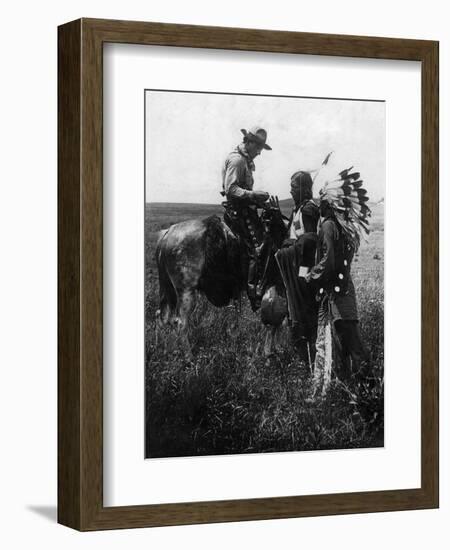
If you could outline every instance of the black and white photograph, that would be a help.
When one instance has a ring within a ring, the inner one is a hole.
[[[307,549],[381,550],[400,540],[408,550],[447,550],[450,515],[450,369],[450,287],[450,184],[450,157],[450,121],[447,98],[450,85],[450,36],[443,2],[399,4],[382,0],[373,9],[355,0],[296,3],[158,1],[54,3],[5,4],[3,113],[4,145],[2,311],[4,315],[1,364],[5,366],[1,395],[4,549],[31,548],[41,539],[47,550],[96,550],[105,542],[109,550],[151,548],[272,550],[298,540]]]
[[[371,448],[384,447],[384,239],[386,160],[386,118],[384,101],[356,98],[347,99],[236,94],[194,91],[144,90],[145,227],[145,457],[158,458]]]

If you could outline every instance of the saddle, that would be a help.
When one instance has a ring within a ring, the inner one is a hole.
[[[241,260],[241,275],[243,280],[247,280],[247,291],[253,310],[258,309],[262,297],[268,286],[267,282],[273,269],[277,247],[274,242],[272,231],[273,231],[271,214],[265,211],[260,218],[256,209],[246,206],[238,206],[225,200],[222,204],[225,210],[224,215],[224,221],[238,240]]]

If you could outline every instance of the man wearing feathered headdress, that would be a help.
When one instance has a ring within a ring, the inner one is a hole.
[[[330,381],[333,362],[339,378],[346,380],[359,369],[366,355],[360,335],[356,296],[351,274],[351,266],[353,258],[359,247],[361,235],[369,232],[367,219],[370,214],[370,210],[367,205],[368,198],[358,172],[352,173],[350,168],[341,172],[335,180],[327,182],[320,192],[320,212],[321,220],[318,238],[316,263],[305,279],[314,285],[320,301],[316,347],[316,356],[314,380],[315,390],[324,393]]]

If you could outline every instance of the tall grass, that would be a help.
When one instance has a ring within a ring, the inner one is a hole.
[[[383,446],[384,437],[384,354],[383,261],[373,259],[375,251],[382,252],[383,233],[379,231],[370,244],[363,246],[354,267],[354,279],[359,302],[362,335],[370,356],[370,378],[361,380],[356,378],[345,385],[335,378],[325,398],[310,402],[311,378],[308,366],[300,362],[291,345],[287,328],[282,329],[277,351],[268,361],[263,354],[265,329],[244,298],[240,314],[233,305],[219,310],[200,296],[191,315],[187,336],[192,353],[188,353],[185,335],[173,328],[158,329],[154,315],[158,306],[156,273],[153,265],[147,265],[146,301],[146,457],[158,457],[354,448]]]

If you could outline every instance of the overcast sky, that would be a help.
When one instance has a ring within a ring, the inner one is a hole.
[[[311,170],[319,167],[328,152],[333,151],[331,170],[338,172],[352,165],[360,171],[371,200],[380,200],[385,193],[385,102],[380,102],[280,97],[156,91],[146,91],[146,202],[220,203],[223,199],[220,194],[222,188],[221,171],[225,158],[242,140],[240,129],[259,125],[268,131],[267,141],[273,150],[264,152],[256,158],[255,189],[265,190],[281,199],[290,197],[290,177],[296,170]]]

